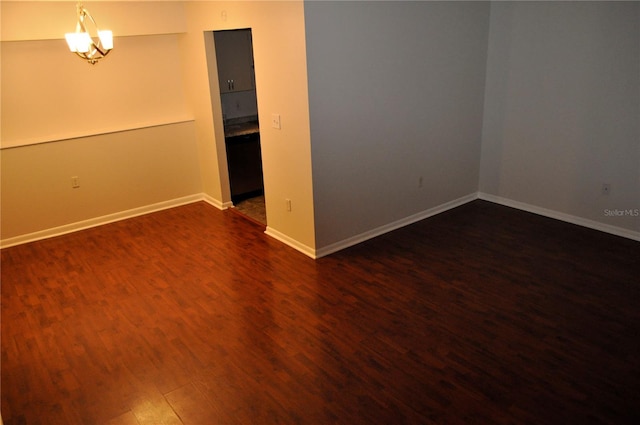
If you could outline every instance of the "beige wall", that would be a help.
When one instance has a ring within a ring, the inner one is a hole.
[[[194,125],[182,83],[178,31],[186,30],[181,3],[169,3],[91,2],[90,10],[100,25],[115,32],[115,49],[104,61],[92,66],[68,52],[63,35],[75,28],[75,2],[2,2],[2,23],[1,128],[0,135],[2,239],[3,244],[29,239],[30,235],[46,235],[48,231],[151,206],[171,204],[202,193]],[[71,176],[79,176],[80,188],[71,188]],[[133,25],[134,16],[140,26]]]
[[[108,134],[2,150],[1,155],[2,178],[1,182],[2,204],[2,238],[5,243],[13,238],[86,221],[200,193],[201,189],[196,152],[193,121],[186,123]],[[71,187],[71,176],[79,176],[80,188]]]
[[[117,49],[96,65],[90,65],[65,50],[66,44],[61,40],[43,40],[2,42],[2,129],[0,134],[3,148],[53,141],[171,122],[190,120],[182,85],[178,36],[174,34],[115,38]]]
[[[182,1],[165,1],[143,0],[139,1],[119,0],[93,1],[83,1],[102,29],[111,29],[116,37],[140,35],[166,34],[183,32],[185,28],[185,17],[183,11]],[[2,0],[2,8],[3,19],[0,31],[2,41],[58,39],[66,33],[74,30],[76,21],[76,1],[66,1]]]
[[[68,52],[63,36],[75,27],[75,2],[45,2],[2,2],[2,129],[0,135],[2,170],[2,242],[20,240],[55,229],[157,204],[167,205],[200,196],[221,207],[229,204],[230,198],[218,88],[208,82],[216,77],[215,65],[207,63],[204,31],[251,27],[253,35],[269,234],[313,256],[315,247],[303,12],[302,2],[174,2],[154,1],[85,3],[101,27],[114,30],[114,51],[103,61],[92,67]],[[271,113],[282,115],[282,130],[275,130],[269,126]],[[71,176],[79,176],[81,188],[71,189]],[[285,199],[291,199],[292,211],[287,213]]]
[[[204,191],[207,195],[225,202],[229,201],[228,182],[226,171],[220,100],[215,71],[208,68],[205,44],[205,31],[244,28],[252,28],[259,119],[268,227],[266,232],[313,256],[315,245],[309,127],[303,6],[301,2],[258,2],[187,2],[186,7],[188,30],[182,41],[183,62],[188,101],[192,107],[195,118]],[[269,125],[272,113],[281,114],[282,128],[278,131]],[[286,198],[292,201],[292,212],[286,210]],[[215,82],[209,85],[210,78]]]

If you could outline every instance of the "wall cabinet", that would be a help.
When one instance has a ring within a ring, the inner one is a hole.
[[[247,29],[235,30],[215,31],[214,36],[220,91],[222,93],[227,93],[241,91],[252,90],[255,88],[251,30]]]

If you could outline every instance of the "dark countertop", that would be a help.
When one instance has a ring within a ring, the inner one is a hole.
[[[242,119],[229,120],[225,124],[224,129],[225,133],[225,137],[232,137],[241,136],[259,133],[259,126],[258,122],[257,117],[251,117],[247,119],[243,117]]]

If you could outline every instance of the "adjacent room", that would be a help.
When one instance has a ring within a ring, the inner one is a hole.
[[[640,314],[638,309],[640,264],[640,2],[315,1],[3,1],[1,5],[0,232],[2,287],[2,417],[4,424],[467,423],[634,423],[640,415]],[[64,40],[83,20],[104,56],[93,59]],[[240,207],[247,200],[257,201],[259,216]]]

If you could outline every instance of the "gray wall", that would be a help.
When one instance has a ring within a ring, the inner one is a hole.
[[[315,219],[316,223],[316,247],[321,248],[476,192],[478,188],[484,87],[489,16],[489,4],[481,2],[320,2],[305,2],[305,15]],[[419,187],[420,176],[424,186]]]
[[[519,203],[634,231],[640,231],[640,217],[634,217],[640,206],[640,2],[494,2],[491,7],[480,185],[481,192]],[[601,193],[602,183],[611,183],[611,192],[608,196]],[[608,214],[606,210],[631,211],[620,216]]]

